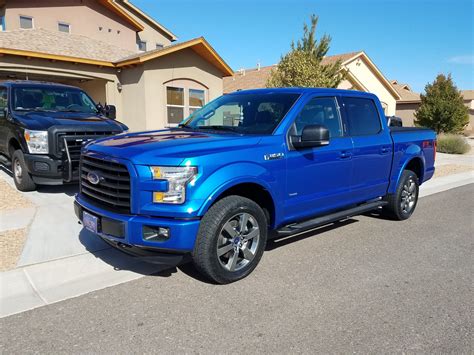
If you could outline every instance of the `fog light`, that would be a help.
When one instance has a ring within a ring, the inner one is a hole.
[[[143,226],[143,239],[147,241],[165,241],[169,239],[170,235],[170,233],[169,228],[163,227]]]
[[[36,161],[35,163],[34,161],[34,170],[37,171],[45,171],[45,172],[50,170],[50,167],[48,163],[44,162],[40,162]]]

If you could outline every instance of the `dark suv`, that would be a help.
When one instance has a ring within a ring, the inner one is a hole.
[[[79,177],[79,161],[81,148],[84,143],[91,140],[124,132],[128,129],[125,125],[115,120],[115,107],[96,105],[92,99],[82,90],[76,87],[53,83],[29,81],[7,81],[0,83],[0,154],[11,161],[14,180],[16,187],[22,191],[30,191],[36,189],[36,185],[56,185],[78,181]]]

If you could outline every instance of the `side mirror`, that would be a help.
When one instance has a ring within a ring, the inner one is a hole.
[[[304,148],[316,147],[325,146],[329,144],[330,137],[329,131],[325,126],[319,125],[308,125],[303,128],[301,136],[291,136],[291,142],[293,146],[297,149]]]
[[[105,116],[110,119],[115,120],[116,118],[116,107],[113,105],[106,105],[104,109],[105,109]]]

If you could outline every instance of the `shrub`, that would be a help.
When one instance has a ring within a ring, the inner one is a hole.
[[[443,134],[438,136],[437,141],[437,152],[452,154],[465,154],[470,150],[470,146],[466,140],[466,138],[461,135],[447,134]]]

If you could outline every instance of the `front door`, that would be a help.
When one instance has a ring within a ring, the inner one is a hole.
[[[8,131],[7,111],[8,103],[7,88],[0,85],[0,153],[7,154],[8,146],[7,148],[8,143],[7,141]]]
[[[307,125],[319,124],[325,126],[330,132],[330,140],[328,145],[319,147],[300,149],[294,149],[289,142],[289,150],[287,154],[287,190],[285,212],[285,222],[300,220],[342,207],[350,202],[351,193],[350,189],[352,172],[352,141],[350,137],[345,136],[341,118],[339,106],[335,97],[312,97],[308,101],[296,118],[290,130],[289,135],[301,135],[303,128]]]

